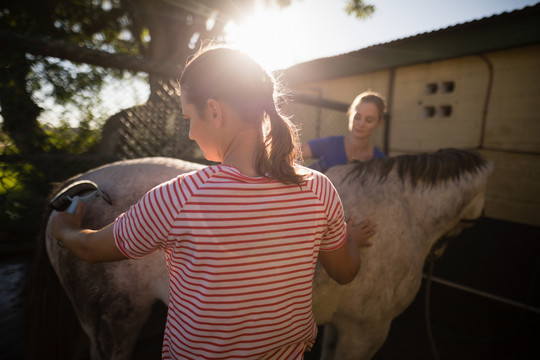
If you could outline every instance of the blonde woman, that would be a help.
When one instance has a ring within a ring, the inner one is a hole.
[[[319,159],[308,167],[324,172],[330,167],[355,161],[363,161],[375,158],[383,158],[387,156],[378,148],[371,144],[371,138],[374,131],[381,126],[384,120],[385,108],[385,100],[381,95],[375,92],[367,91],[358,95],[352,103],[348,110],[349,120],[349,134],[342,136],[333,136],[322,138],[314,139],[310,141],[302,146],[302,153],[304,158],[315,158]],[[377,225],[372,219],[368,218],[358,224],[359,230],[359,235],[362,241],[366,242],[375,235]]]
[[[314,139],[310,141],[302,146],[302,153],[304,158],[312,158],[319,159],[308,167],[324,172],[329,168],[336,165],[345,164],[352,161],[362,161],[386,156],[379,148],[371,144],[371,137],[375,129],[379,128],[383,122],[385,110],[385,102],[381,95],[374,92],[368,91],[357,96],[351,105],[348,112],[349,118],[349,128],[350,132],[344,136],[333,136],[322,138]]]

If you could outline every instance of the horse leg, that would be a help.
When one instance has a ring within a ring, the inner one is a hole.
[[[134,304],[131,300],[129,294],[123,293],[116,293],[114,302],[109,302],[106,306],[103,304],[95,304],[89,307],[99,311],[79,311],[79,318],[82,326],[90,340],[90,349],[91,359],[111,359],[120,360],[132,358],[132,353],[142,328],[150,316],[151,310],[151,304]]]
[[[133,265],[126,262],[89,265],[75,258],[68,253],[64,251],[60,254],[61,261],[65,266],[58,269],[59,277],[65,290],[68,295],[82,327],[89,339],[91,359],[130,359],[134,347],[140,331],[150,315],[153,304],[156,300],[154,295],[149,291],[145,291],[145,283],[132,282],[130,286],[124,285],[121,279],[126,279],[125,272],[129,272]]]
[[[391,321],[382,319],[356,319],[350,316],[336,315],[333,321],[337,332],[337,343],[334,355],[334,359],[352,360],[367,360],[371,359],[383,344],[389,332]]]

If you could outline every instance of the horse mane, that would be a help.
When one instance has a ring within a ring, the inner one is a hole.
[[[388,177],[391,170],[395,168],[399,178],[402,182],[409,181],[414,189],[420,182],[430,187],[449,180],[459,180],[462,175],[467,174],[474,174],[479,172],[485,168],[488,164],[486,160],[476,152],[469,150],[447,149],[443,149],[433,153],[412,154],[400,155],[395,157],[379,158],[355,163],[354,167],[345,177],[345,179],[360,181],[363,184],[370,179],[374,179],[380,183],[384,183]]]

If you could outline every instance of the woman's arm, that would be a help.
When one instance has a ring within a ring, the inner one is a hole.
[[[362,230],[361,225],[347,225],[348,231],[347,240],[342,246],[332,251],[319,251],[319,260],[330,277],[340,284],[344,285],[352,281],[357,274],[360,268],[360,258],[358,248],[372,245],[371,243],[367,243]]]
[[[80,204],[75,214],[69,214],[65,212],[59,212],[53,215],[51,226],[51,235],[58,240],[77,257],[82,260],[91,263],[113,261],[128,259],[117,247],[114,240],[113,229],[114,224],[112,223],[99,230],[82,229],[81,224],[83,209],[83,204]]]
[[[301,149],[302,153],[302,157],[305,158],[312,158],[313,156],[311,149],[311,148],[308,143],[304,143],[306,144],[302,144]]]

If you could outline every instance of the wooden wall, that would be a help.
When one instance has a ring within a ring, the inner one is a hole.
[[[536,226],[540,226],[540,44],[528,46],[402,67],[330,80],[295,85],[293,90],[312,94],[316,90],[323,98],[350,103],[358,93],[369,89],[380,93],[388,100],[390,121],[384,125],[389,127],[389,155],[408,153],[429,152],[448,147],[476,149],[496,166],[488,184],[486,206],[486,217]],[[384,127],[380,127],[375,137],[375,144],[382,147]],[[321,136],[346,134],[348,130],[346,126],[330,128],[339,133],[325,134]],[[310,138],[302,138],[303,143]]]

